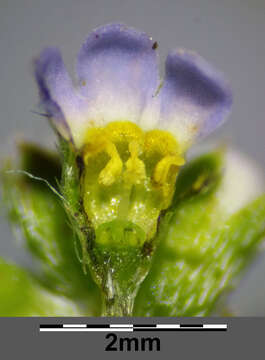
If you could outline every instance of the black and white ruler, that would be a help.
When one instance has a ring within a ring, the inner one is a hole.
[[[227,324],[192,324],[41,324],[38,329],[42,332],[102,332],[135,332],[154,331],[158,332],[163,331],[227,331],[228,327]]]

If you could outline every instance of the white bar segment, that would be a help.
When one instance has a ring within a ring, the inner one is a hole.
[[[156,328],[168,329],[167,328],[169,329],[174,328],[180,328],[180,324],[158,324],[157,323]]]
[[[214,329],[220,328],[221,329],[227,329],[227,324],[203,324],[203,328]]]
[[[40,332],[66,332],[70,331],[75,332],[108,332],[112,331],[121,332],[133,332],[133,328],[92,328],[39,328]]]
[[[110,328],[133,328],[133,324],[110,324]]]
[[[86,324],[63,324],[63,327],[66,328],[70,327],[77,328],[86,328]]]

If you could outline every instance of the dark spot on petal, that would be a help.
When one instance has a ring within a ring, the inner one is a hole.
[[[158,43],[155,41],[152,46],[152,49],[155,50],[158,48]]]
[[[95,36],[98,40],[99,36],[97,33]]]

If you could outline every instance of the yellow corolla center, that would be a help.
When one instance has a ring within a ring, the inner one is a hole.
[[[178,147],[175,139],[169,132],[160,130],[153,130],[145,133],[135,124],[128,122],[113,122],[102,128],[93,128],[88,130],[85,139],[85,145],[83,149],[83,155],[86,164],[97,154],[104,152],[109,156],[109,160],[105,166],[101,171],[98,178],[99,183],[106,186],[109,186],[119,179],[122,173],[125,181],[131,185],[140,183],[146,179],[146,173],[145,162],[152,162],[157,158],[157,163],[154,167],[152,177],[154,186],[167,187],[168,184],[172,182],[172,178],[176,175],[178,167],[184,164],[184,159],[178,151]],[[127,149],[120,149],[124,152],[127,151],[129,155],[127,161],[123,162],[122,158],[124,154],[119,153],[118,148],[127,145]]]
[[[85,167],[85,171],[83,179],[84,207],[89,217],[93,219],[96,225],[118,218],[126,218],[147,230],[150,224],[150,233],[154,231],[154,224],[161,210],[169,206],[174,190],[175,181],[180,166],[185,163],[179,147],[174,137],[168,131],[156,130],[144,132],[140,127],[133,123],[124,121],[111,122],[104,127],[91,128],[87,131],[82,151]],[[153,221],[151,226],[148,216]]]

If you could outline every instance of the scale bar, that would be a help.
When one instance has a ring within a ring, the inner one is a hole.
[[[114,332],[153,331],[159,332],[160,331],[206,331],[227,331],[228,327],[227,324],[41,324],[39,327],[39,331],[44,332],[65,332],[69,331],[84,332],[108,332],[112,331]]]

